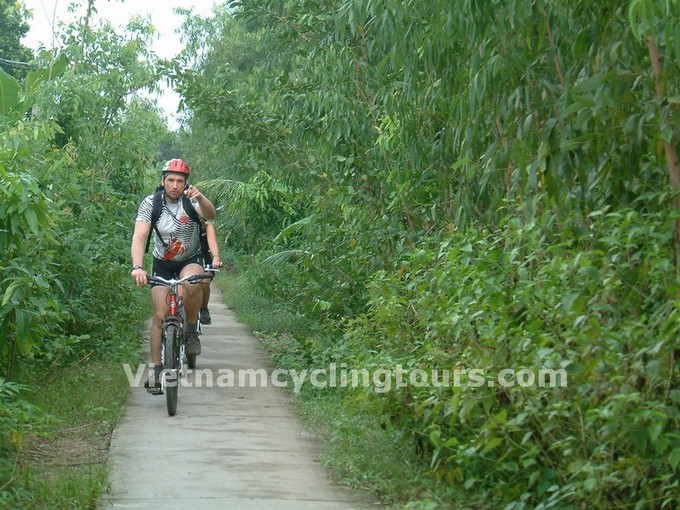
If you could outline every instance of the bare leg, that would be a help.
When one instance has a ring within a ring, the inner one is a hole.
[[[202,285],[198,284],[183,284],[181,289],[184,300],[184,306],[188,324],[195,325],[198,321],[198,315],[202,299]],[[180,279],[190,275],[200,275],[204,274],[203,267],[199,264],[189,264],[183,268],[180,274]]]
[[[201,309],[204,309],[208,308],[208,305],[210,297],[210,284],[208,283],[203,283],[205,284],[201,284],[201,286],[203,290],[203,294],[202,298]]]

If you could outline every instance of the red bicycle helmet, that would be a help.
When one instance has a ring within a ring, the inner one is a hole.
[[[169,172],[184,174],[188,177],[190,175],[190,171],[188,165],[181,159],[172,159],[167,161],[163,167],[162,173],[164,175]]]

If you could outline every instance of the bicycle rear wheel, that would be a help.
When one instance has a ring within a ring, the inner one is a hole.
[[[179,328],[175,325],[168,325],[165,330],[164,341],[164,367],[165,389],[167,411],[170,416],[174,416],[177,410],[178,392],[179,365],[178,358],[179,356],[178,342]]]

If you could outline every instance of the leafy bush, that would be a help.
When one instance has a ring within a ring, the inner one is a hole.
[[[374,386],[352,390],[346,397],[349,408],[368,413],[397,427],[430,465],[435,476],[447,485],[468,489],[483,506],[511,508],[578,508],[584,506],[632,505],[643,509],[670,504],[679,487],[674,475],[680,462],[677,375],[673,349],[680,331],[677,298],[678,284],[670,261],[670,220],[662,215],[623,210],[615,212],[599,211],[590,214],[590,226],[559,225],[548,215],[533,223],[510,217],[498,230],[471,231],[441,242],[437,247],[411,250],[398,271],[378,273],[370,283],[369,311],[348,324],[344,343],[338,348],[349,357],[348,364],[375,370],[402,366],[407,374],[423,369],[429,375],[434,369],[451,371],[451,384],[414,384],[383,393]],[[522,388],[520,378],[506,377],[515,386],[502,388],[495,376],[505,369],[529,369],[537,383]],[[563,370],[564,387],[542,387],[538,383],[538,369]],[[470,374],[474,368],[483,370],[483,385]],[[454,382],[454,372],[461,371],[460,384]]]

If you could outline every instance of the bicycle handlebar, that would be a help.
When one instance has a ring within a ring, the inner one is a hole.
[[[204,270],[208,272],[208,274],[198,275],[197,274],[186,276],[180,279],[166,279],[162,277],[154,275],[147,275],[147,284],[160,284],[169,287],[173,287],[180,284],[185,283],[197,284],[202,279],[212,278],[214,275],[209,273],[219,272],[219,270],[212,268],[204,268]]]

